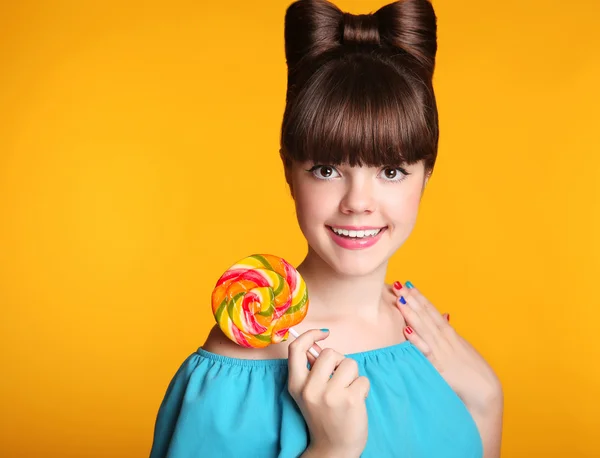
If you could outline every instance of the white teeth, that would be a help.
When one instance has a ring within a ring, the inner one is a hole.
[[[371,237],[377,235],[382,229],[362,230],[357,231],[355,230],[337,229],[339,228],[332,227],[332,229],[336,234],[345,236],[355,238]]]

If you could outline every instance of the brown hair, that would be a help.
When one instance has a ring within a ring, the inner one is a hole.
[[[326,0],[298,0],[288,7],[285,18],[285,47],[288,70],[286,104],[281,133],[281,156],[287,172],[292,162],[311,160],[319,164],[341,165],[396,166],[424,161],[425,171],[432,172],[436,159],[439,133],[437,108],[432,83],[437,46],[436,37],[436,17],[431,3],[426,0],[402,0],[386,5],[374,13],[357,15],[345,13]]]

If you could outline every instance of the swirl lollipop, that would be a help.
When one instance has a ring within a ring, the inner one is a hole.
[[[231,340],[244,347],[261,348],[288,339],[290,331],[296,338],[298,334],[291,327],[300,323],[306,315],[309,303],[308,294],[305,282],[295,268],[283,259],[273,255],[263,254],[255,254],[241,260],[227,270],[217,282],[212,294],[212,310],[216,320],[221,329]]]

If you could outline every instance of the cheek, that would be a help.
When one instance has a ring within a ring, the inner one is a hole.
[[[412,225],[416,220],[420,204],[420,189],[412,188],[407,192],[405,189],[401,194],[392,193],[388,193],[385,198],[385,204],[383,207],[387,216],[397,225]]]
[[[325,192],[325,186],[316,186],[303,183],[295,188],[295,203],[297,216],[300,224],[303,230],[312,225],[322,225],[326,219],[330,217],[336,206],[332,192]]]

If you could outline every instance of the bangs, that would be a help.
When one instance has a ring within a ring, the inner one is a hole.
[[[282,157],[287,161],[310,161],[321,164],[379,167],[406,164],[410,165],[422,160],[426,162],[436,155],[438,139],[437,111],[432,87],[405,68],[399,68],[391,63],[358,54],[350,58],[330,60],[313,73],[293,100],[289,100],[282,128]]]

